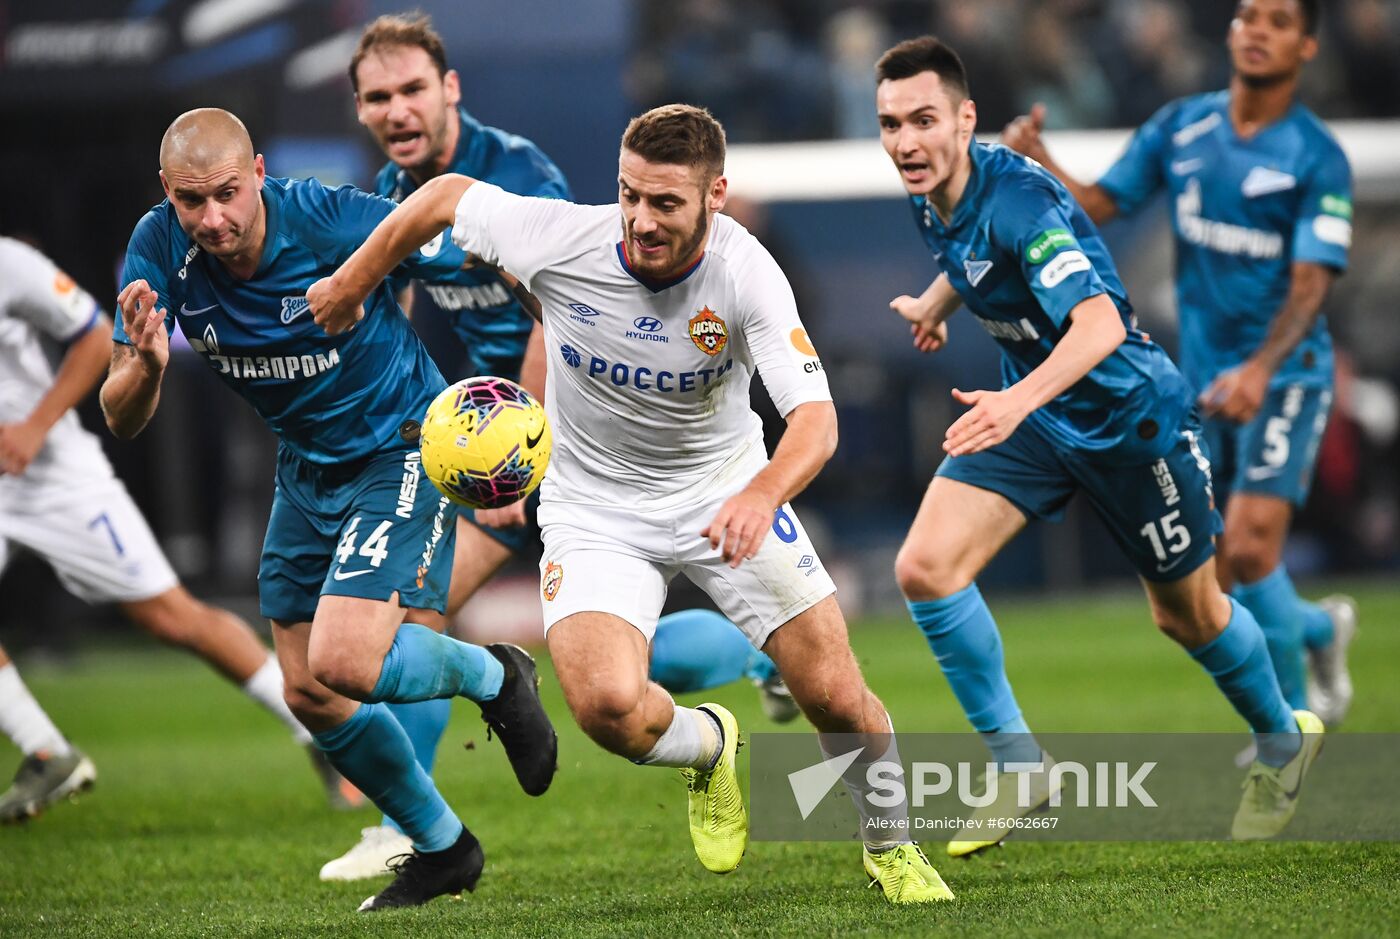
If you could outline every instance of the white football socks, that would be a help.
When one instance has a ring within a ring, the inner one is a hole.
[[[842,780],[860,816],[862,825],[862,839],[870,853],[877,853],[912,841],[907,796],[892,806],[881,806],[867,798],[873,792],[888,792],[888,788],[870,784],[868,771],[872,763],[889,761],[892,765],[884,775],[904,775],[891,720],[886,713],[890,728],[888,736],[877,734],[872,736],[876,743],[870,746],[853,761],[842,775]],[[824,758],[829,760],[849,752],[857,737],[849,734],[831,735],[817,734]],[[887,741],[883,753],[870,752]]]
[[[23,682],[14,663],[0,667],[0,729],[27,757],[43,750],[57,757],[71,753],[71,746],[37,702]]]
[[[652,750],[636,762],[648,765],[686,768],[709,769],[715,764],[722,750],[722,732],[718,722],[706,712],[677,705],[674,709],[672,722],[658,739]]]
[[[309,745],[312,740],[311,734],[290,711],[285,702],[283,695],[283,676],[275,656],[269,655],[265,663],[246,680],[242,687],[246,694],[269,711],[291,730],[293,738],[300,744]]]

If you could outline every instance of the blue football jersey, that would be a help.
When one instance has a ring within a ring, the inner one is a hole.
[[[396,206],[392,202],[348,186],[330,190],[316,180],[268,179],[261,190],[266,214],[266,238],[258,270],[250,280],[239,279],[187,238],[168,199],[150,210],[137,224],[128,247],[120,281],[122,286],[144,278],[159,295],[169,332],[178,324],[191,346],[230,387],[247,400],[293,453],[312,464],[344,463],[405,446],[398,432],[405,419],[421,420],[430,401],[447,384],[398,307],[392,282],[383,282],[366,298],[366,318],[349,332],[330,337],[312,320],[304,294],[313,282],[334,272]],[[446,239],[432,242],[406,261],[397,275],[436,278],[464,264],[464,254]],[[120,316],[115,318],[114,340],[129,344]]]
[[[1181,356],[1184,374],[1200,390],[1222,371],[1239,365],[1262,345],[1271,323],[1289,292],[1292,262],[1313,262],[1345,270],[1351,238],[1351,171],[1345,154],[1319,119],[1297,102],[1284,117],[1247,139],[1239,137],[1230,120],[1228,91],[1183,98],[1163,107],[1135,133],[1126,151],[1099,181],[1124,213],[1130,213],[1163,186],[1171,196],[1177,256],[1177,294],[1181,331]],[[1274,376],[1274,384],[1331,384],[1333,347],[1322,316]]]
[[[420,283],[414,302],[448,315],[454,332],[466,346],[473,375],[497,375],[517,381],[534,320],[495,273],[485,270],[460,270]],[[460,135],[448,171],[490,182],[513,194],[570,200],[572,196],[562,173],[542,151],[529,140],[482,124],[459,106]],[[419,187],[409,174],[391,162],[382,167],[375,182],[376,192],[400,202]],[[443,239],[450,244],[450,228]]]
[[[911,197],[915,218],[936,261],[969,310],[1001,346],[1003,385],[1015,384],[1045,360],[1070,327],[1069,312],[1083,300],[1104,293],[1114,302],[1128,333],[1124,342],[1077,383],[1026,418],[1053,440],[1072,450],[1099,453],[1102,459],[1128,464],[1158,457],[1174,444],[1175,430],[1192,405],[1185,381],[1165,352],[1136,327],[1132,309],[1104,243],[1092,223],[1059,181],[1037,164],[1003,146],[971,144],[972,174],[949,223],[945,226],[923,196]]]

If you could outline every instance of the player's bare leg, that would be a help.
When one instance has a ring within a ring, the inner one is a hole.
[[[154,597],[120,604],[121,609],[133,623],[158,640],[196,655],[268,710],[290,730],[295,741],[306,748],[331,805],[339,809],[356,808],[364,803],[364,797],[338,773],[312,744],[310,732],[295,717],[283,700],[283,677],[276,659],[244,620],[230,611],[204,603],[191,595],[185,587],[178,585]]]
[[[0,647],[0,731],[20,749],[24,757],[9,789],[0,794],[0,823],[18,822],[37,816],[46,806],[91,787],[96,780],[96,770],[91,760],[66,739],[31,694],[4,649]]]
[[[580,728],[605,750],[633,760],[645,759],[672,723],[676,707],[671,697],[661,686],[648,680],[648,652],[645,637],[635,626],[616,616],[600,612],[583,612],[554,623],[546,635],[549,650],[568,706]]]
[[[459,516],[446,615],[427,610],[412,611],[406,618],[442,633],[446,632],[449,617],[455,615],[477,590],[497,572],[511,556],[510,550],[463,516]],[[389,861],[411,851],[411,840],[385,816],[379,824],[361,829],[359,840],[345,853],[325,863],[318,874],[322,881],[352,881],[389,873]],[[438,746],[450,718],[451,699],[434,700],[389,705],[410,739],[418,762],[428,774],[432,774]]]
[[[694,709],[677,706],[663,688],[648,679],[648,650],[644,635],[631,624],[617,616],[600,612],[580,612],[559,620],[547,631],[548,646],[568,705],[580,727],[603,748],[639,763],[680,768],[688,788],[689,827],[697,856],[708,870],[724,874],[737,868],[748,844],[748,821],[736,768],[739,728],[732,714],[720,705],[706,704]]]
[[[863,866],[891,903],[911,903],[953,899],[951,892],[911,839],[907,801],[885,808],[868,799],[874,789],[868,781],[868,770],[872,762],[889,761],[901,766],[893,725],[882,703],[867,686],[850,647],[846,622],[833,594],[777,628],[763,646],[787,680],[793,698],[817,730],[822,753],[827,760],[841,756],[858,746],[863,750],[842,777],[861,818],[864,832]]]
[[[512,556],[510,549],[465,518],[459,515],[451,581],[447,606],[447,617],[454,616],[465,604]]]
[[[949,478],[936,476],[932,480],[896,559],[895,574],[903,595],[912,602],[935,600],[951,596],[971,585],[982,570],[1025,525],[1025,516],[1004,496]]]
[[[480,844],[446,804],[417,762],[408,738],[385,705],[360,703],[327,685],[316,665],[316,624],[278,624],[274,626],[274,639],[285,679],[287,704],[303,723],[314,731],[316,745],[326,751],[332,762],[409,835],[413,850],[397,868],[398,877],[386,890],[366,900],[361,909],[420,904],[435,896],[473,889],[485,863]],[[326,631],[361,638],[374,636],[375,628],[391,634],[404,615],[396,604],[345,598],[323,598],[321,608],[334,599],[327,614],[349,616],[352,628]],[[334,679],[345,682],[349,667],[340,664]]]
[[[1017,804],[1012,764],[1049,763],[1019,710],[1005,671],[999,631],[974,581],[984,567],[1025,525],[1025,515],[1003,495],[949,477],[934,476],[896,559],[895,573],[914,622],[919,626],[970,723],[981,735],[1005,779],[998,779],[999,800],[972,813],[967,826],[953,836],[946,848],[951,857],[966,857],[999,844],[1012,827],[993,824],[992,820],[1023,816],[1048,801],[1052,793],[1048,771],[1034,774],[1031,781],[1034,798],[1025,806]]]

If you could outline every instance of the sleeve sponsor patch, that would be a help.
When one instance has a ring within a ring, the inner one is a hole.
[[[1065,228],[1056,228],[1045,231],[1028,245],[1025,252],[1026,260],[1033,265],[1041,263],[1062,248],[1077,245],[1074,236]]]
[[[1351,220],[1353,213],[1353,207],[1350,199],[1342,195],[1328,194],[1322,197],[1320,201],[1320,209],[1324,213],[1344,219]]]
[[[1056,255],[1041,271],[1039,277],[1040,283],[1047,288],[1054,288],[1074,273],[1092,270],[1092,264],[1084,253],[1078,250],[1068,250]]]
[[[1312,227],[1314,235],[1322,242],[1339,246],[1349,249],[1352,239],[1352,225],[1347,219],[1325,214],[1314,218]]]

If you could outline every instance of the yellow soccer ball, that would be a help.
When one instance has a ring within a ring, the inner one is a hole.
[[[475,377],[455,383],[440,393],[430,406],[422,423],[420,443],[423,471],[438,490],[453,503],[475,509],[498,508],[516,502],[536,490],[544,476],[552,449],[552,433],[542,404],[518,384],[499,377]]]

